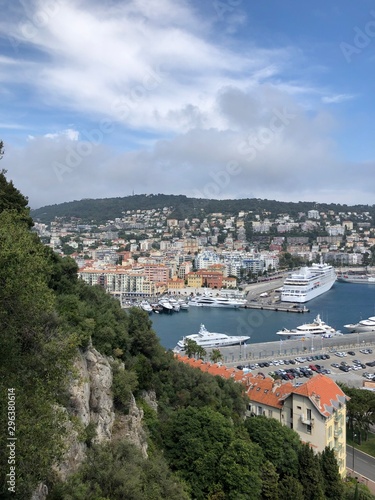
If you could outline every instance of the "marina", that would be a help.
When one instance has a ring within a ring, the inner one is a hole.
[[[167,349],[173,349],[180,338],[197,332],[200,324],[204,324],[209,331],[225,332],[231,335],[242,335],[249,336],[246,349],[250,352],[249,345],[272,342],[277,344],[281,342],[276,333],[282,328],[294,329],[303,323],[309,323],[319,314],[324,322],[345,334],[334,339],[323,339],[328,342],[345,343],[349,335],[357,339],[362,338],[362,334],[349,334],[343,325],[351,324],[375,315],[375,287],[361,284],[348,284],[336,282],[329,291],[310,301],[308,305],[309,311],[301,315],[268,309],[264,306],[277,307],[272,301],[271,289],[279,284],[264,284],[257,286],[256,291],[257,296],[267,290],[268,296],[257,300],[264,308],[238,308],[190,307],[188,313],[157,314],[151,316],[153,327],[160,340],[161,344]],[[251,298],[255,298],[255,290],[251,290],[248,294]],[[307,342],[299,348],[311,346],[311,342]],[[284,346],[289,341],[283,341]]]

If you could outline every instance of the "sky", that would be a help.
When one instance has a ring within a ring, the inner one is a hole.
[[[375,110],[374,73],[375,51],[375,6],[371,0],[318,0],[311,2],[270,0],[266,2],[242,0],[15,0],[0,2],[0,138],[4,143],[5,154],[0,166],[8,171],[7,177],[28,197],[31,208],[86,198],[120,197],[135,194],[183,194],[191,197],[211,199],[256,198],[284,201],[314,201],[318,203],[374,204],[375,182],[375,149],[374,132]]]

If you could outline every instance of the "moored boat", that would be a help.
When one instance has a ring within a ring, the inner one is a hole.
[[[375,331],[375,316],[372,316],[365,320],[361,320],[357,323],[353,324],[348,324],[344,325],[344,328],[348,330],[349,332],[354,333],[362,333],[371,332]]]
[[[284,328],[275,333],[282,339],[287,340],[295,339],[308,338],[319,336],[327,338],[339,335],[343,335],[341,332],[330,326],[325,323],[318,314],[314,320],[310,323],[303,324],[299,326],[294,329],[290,329]]]
[[[221,333],[217,333],[209,332],[203,324],[201,323],[199,332],[196,334],[187,335],[177,342],[177,347],[176,345],[175,351],[185,351],[185,343],[187,339],[191,340],[195,342],[200,346],[204,348],[216,348],[236,345],[243,344],[251,338],[248,336],[233,336]]]
[[[333,267],[322,262],[319,264],[314,263],[311,267],[302,267],[299,271],[290,273],[284,282],[281,293],[281,301],[286,302],[304,303],[330,290],[336,279],[336,273]]]

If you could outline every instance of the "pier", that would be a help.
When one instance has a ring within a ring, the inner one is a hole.
[[[301,307],[299,304],[293,304],[284,302],[284,303],[280,302],[271,304],[266,304],[259,302],[249,302],[244,306],[246,310],[247,309],[257,309],[264,310],[277,311],[295,313],[303,313],[310,312],[310,310],[304,306]]]

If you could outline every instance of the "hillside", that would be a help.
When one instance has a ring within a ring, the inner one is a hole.
[[[167,195],[163,194],[147,195],[143,194],[124,197],[96,199],[86,199],[42,207],[31,211],[31,215],[34,221],[49,223],[57,217],[78,218],[83,222],[92,223],[100,223],[120,217],[125,210],[136,210],[161,209],[165,207],[170,207],[174,209],[170,217],[180,219],[220,212],[226,214],[235,214],[242,210],[247,211],[252,211],[257,213],[270,212],[274,214],[287,213],[294,216],[301,212],[306,212],[311,209],[316,208],[321,211],[333,210],[338,211],[351,211],[356,212],[369,211],[374,217],[375,211],[374,206],[358,205],[352,207],[336,204],[317,204],[313,202],[283,202],[272,200],[264,200],[256,198],[248,199],[230,199],[224,200],[189,198],[183,195]]]

